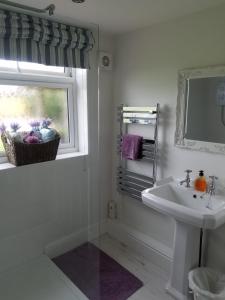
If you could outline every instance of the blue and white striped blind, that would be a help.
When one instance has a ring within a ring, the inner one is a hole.
[[[41,18],[15,12],[3,10],[0,10],[0,59],[31,62],[54,66],[59,66],[88,69],[89,67],[89,51],[94,47],[94,41],[92,33],[90,30],[78,27],[67,25]]]

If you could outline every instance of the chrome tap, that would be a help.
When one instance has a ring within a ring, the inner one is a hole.
[[[188,173],[186,174],[186,178],[184,180],[180,181],[180,185],[183,185],[183,183],[186,183],[186,187],[189,188],[190,188],[190,184],[191,180],[190,177],[190,173],[193,171],[189,169],[184,172]]]
[[[216,188],[215,180],[216,180],[219,178],[215,176],[209,176],[210,180],[210,182],[208,183],[206,192],[201,195],[200,198],[202,199],[208,194],[210,196],[209,198],[210,200],[212,196],[215,196],[215,192]],[[206,207],[210,208],[209,202]]]
[[[210,180],[208,187],[207,192],[210,196],[215,196],[215,192],[216,186],[215,181],[219,178],[215,176],[209,176]]]
[[[212,195],[213,196],[215,196],[215,189],[216,185],[215,184],[215,180],[216,180],[219,178],[215,176],[209,176],[210,180],[209,184],[208,185],[207,192],[209,195],[208,200],[206,206],[206,208],[211,209],[209,210],[213,209]]]

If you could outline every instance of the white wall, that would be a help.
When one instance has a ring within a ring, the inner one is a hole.
[[[97,50],[92,52],[92,68],[89,72],[88,101],[89,152],[88,156],[70,158],[49,162],[4,170],[0,170],[0,271],[43,253],[45,246],[62,239],[66,242],[66,246],[71,246],[71,242],[81,242],[88,239],[88,227],[99,223],[101,219],[106,219],[105,203],[110,200],[111,182],[111,159],[106,159],[106,157],[112,158],[109,135],[110,119],[107,115],[111,110],[111,87],[112,83],[110,74],[101,74],[101,82],[99,86],[101,110],[101,143],[108,146],[101,149],[103,159],[99,165],[97,158],[98,154],[98,105]],[[101,36],[100,45],[105,50],[112,51],[112,37]],[[99,172],[104,180],[104,187],[102,196],[104,200],[102,204],[98,191],[98,176]],[[97,230],[96,229],[90,234],[96,234]]]
[[[85,164],[84,158],[73,158],[69,159],[9,169],[0,171],[0,184],[1,188],[0,211],[0,271],[29,258],[39,255],[43,252],[44,246],[49,243],[62,237],[75,232],[86,227],[88,222],[87,213],[87,191],[81,188],[87,180],[87,172],[84,168]]]
[[[118,104],[125,103],[131,105],[152,105],[159,101],[161,108],[161,117],[159,133],[159,138],[161,151],[161,158],[158,176],[160,178],[172,175],[176,177],[184,177],[184,170],[188,168],[193,170],[193,176],[197,176],[197,171],[201,169],[205,170],[207,175],[215,174],[224,179],[225,156],[189,151],[174,147],[174,138],[176,117],[177,79],[178,70],[191,67],[201,67],[225,63],[225,5],[212,10],[209,10],[166,23],[157,25],[120,36],[116,41],[116,64],[114,93],[115,111]],[[115,180],[115,170],[118,156],[114,155],[114,174],[113,179],[114,193],[114,199],[119,202],[120,210],[120,221],[161,242],[168,247],[172,247],[174,227],[172,220],[157,213],[143,206],[134,200],[122,197],[116,193]],[[225,225],[211,235],[208,259],[210,264],[221,266],[225,271]],[[147,164],[140,166],[140,171],[147,172]],[[118,125],[115,120],[114,141],[118,130]],[[116,145],[114,145],[114,153],[116,153]]]

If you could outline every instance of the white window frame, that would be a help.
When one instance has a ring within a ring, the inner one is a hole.
[[[58,154],[70,153],[79,151],[78,128],[78,111],[77,102],[76,79],[76,70],[74,69],[66,68],[64,74],[59,74],[51,72],[45,72],[41,73],[29,71],[24,71],[21,74],[19,69],[15,70],[5,69],[0,69],[0,85],[18,85],[24,86],[28,85],[32,86],[52,88],[63,88],[68,90],[67,104],[68,112],[69,143],[61,144],[59,146]],[[4,152],[0,152],[0,163],[7,162],[6,157]]]

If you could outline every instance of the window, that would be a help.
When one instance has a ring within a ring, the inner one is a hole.
[[[29,130],[28,122],[32,120],[40,120],[46,118],[52,118],[52,127],[57,129],[61,136],[60,152],[65,152],[78,151],[77,117],[76,96],[76,82],[75,80],[76,70],[60,67],[46,66],[33,63],[0,60],[0,123],[4,123],[7,127],[12,122],[18,122],[21,126],[20,130],[25,131]],[[0,156],[4,156],[4,148],[0,140]]]

